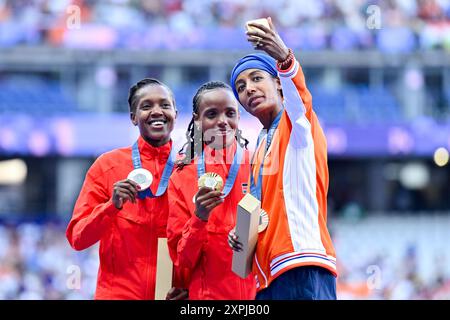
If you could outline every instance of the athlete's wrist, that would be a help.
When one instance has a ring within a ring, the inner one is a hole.
[[[288,70],[291,66],[294,60],[294,55],[292,49],[289,48],[287,58],[282,61],[277,61],[277,67],[281,70]]]
[[[205,216],[198,212],[198,210],[195,210],[194,213],[196,217],[204,222],[207,222],[208,220],[208,216]]]

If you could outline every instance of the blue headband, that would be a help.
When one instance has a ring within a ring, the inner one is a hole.
[[[248,69],[258,69],[263,70],[267,72],[273,76],[277,76],[278,74],[276,66],[276,61],[271,57],[265,54],[259,53],[256,53],[247,55],[240,59],[233,69],[231,73],[231,78],[230,80],[234,95],[239,100],[238,94],[236,89],[235,82],[240,73]]]

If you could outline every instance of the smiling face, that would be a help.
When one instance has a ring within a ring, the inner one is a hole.
[[[218,149],[224,148],[233,144],[238,126],[239,119],[238,104],[231,90],[222,88],[213,89],[204,91],[201,95],[198,106],[198,114],[194,114],[194,118],[197,126],[200,126],[202,131],[204,142],[213,148]]]
[[[241,72],[236,79],[234,84],[239,97],[240,102],[247,112],[260,119],[268,114],[273,113],[273,111],[278,105],[282,103],[281,90],[281,85],[279,79],[274,77],[264,70],[256,69],[248,69]]]
[[[134,125],[138,126],[141,135],[146,141],[154,146],[160,146],[166,144],[170,139],[170,135],[173,129],[177,113],[175,106],[173,97],[170,91],[164,86],[156,84],[150,84],[141,88],[136,92],[135,109],[131,113],[131,119]]]

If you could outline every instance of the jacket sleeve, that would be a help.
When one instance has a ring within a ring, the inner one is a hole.
[[[169,203],[169,211],[167,227],[167,232],[169,251],[175,266],[183,268],[193,269],[196,265],[200,257],[203,246],[206,241],[207,237],[206,227],[207,223],[198,218],[197,216],[189,211],[186,200],[171,178],[169,185],[168,191]]]
[[[188,289],[189,287],[190,280],[190,276],[191,274],[189,269],[176,266],[174,266],[172,279],[173,279],[172,283],[172,287]]]
[[[312,96],[306,85],[305,77],[300,63],[295,58],[289,69],[285,70],[278,69],[278,70],[282,85],[286,109],[292,121],[303,115],[306,115],[307,119],[311,122],[312,104]]]
[[[295,147],[306,147],[312,140],[311,134],[312,128],[312,123],[314,123],[315,115],[312,105],[312,96],[306,85],[305,78],[301,67],[298,61],[295,58],[290,68],[286,70],[278,70],[282,87],[284,100],[285,110],[293,126],[293,133],[296,137],[295,142]],[[309,137],[306,140],[305,137]]]
[[[66,236],[71,246],[76,250],[82,250],[87,248],[99,241],[104,233],[110,228],[112,219],[111,216],[115,214],[119,211],[112,202],[111,196],[108,191],[105,177],[101,171],[100,164],[101,158],[99,158],[91,167],[88,171],[78,198],[75,205],[72,218],[66,230]]]

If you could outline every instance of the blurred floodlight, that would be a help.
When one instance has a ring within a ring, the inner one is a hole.
[[[48,134],[45,131],[41,130],[37,130],[32,132],[31,131],[30,136],[28,142],[28,146],[29,148],[31,153],[36,156],[44,156],[48,154],[50,150],[51,147]]]
[[[25,181],[27,174],[27,168],[26,164],[23,160],[19,159],[14,159],[10,160],[0,161],[0,184],[7,185],[15,185],[23,183]]]
[[[105,88],[109,88],[113,87],[117,80],[117,76],[116,73],[112,67],[111,67],[104,66],[99,68],[96,72],[95,79],[96,77],[96,83],[101,87]]]
[[[421,189],[425,187],[429,183],[430,175],[429,171],[425,165],[420,163],[409,163],[402,167],[400,171],[400,181],[403,186],[408,189]]]
[[[418,90],[422,88],[424,84],[424,81],[422,72],[417,69],[410,69],[406,71],[405,76],[405,82],[407,86],[413,90]]]
[[[448,164],[449,160],[449,154],[448,150],[442,147],[439,147],[434,153],[434,161],[437,166],[442,167]]]

